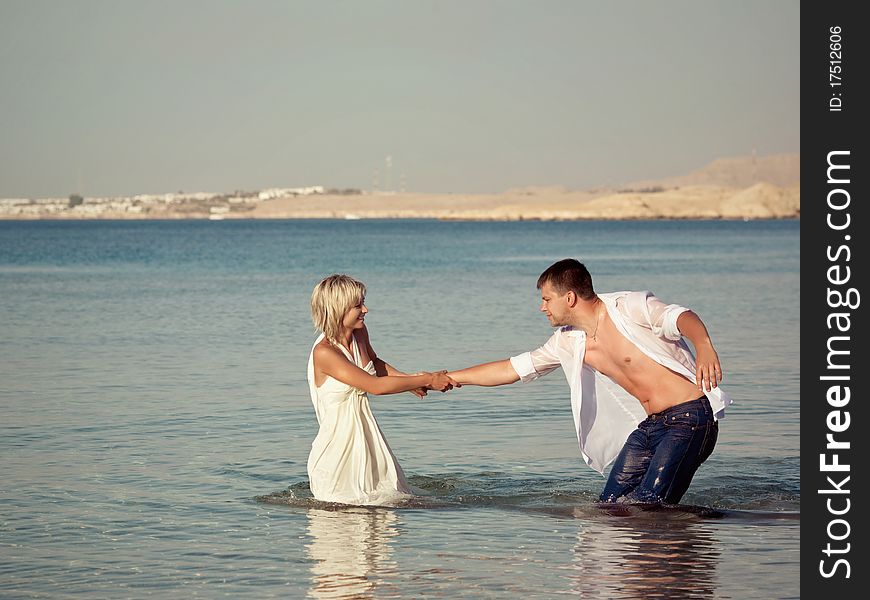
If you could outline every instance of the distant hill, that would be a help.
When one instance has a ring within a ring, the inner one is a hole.
[[[651,180],[633,182],[619,186],[625,190],[637,190],[657,188],[672,189],[670,188],[703,185],[745,188],[761,183],[766,183],[781,187],[790,187],[800,183],[800,154],[783,154],[759,157],[751,156],[720,158],[699,169],[682,176]]]
[[[182,219],[200,218],[212,220],[257,218],[417,218],[455,220],[539,220],[702,219],[757,219],[800,218],[799,154],[774,156],[722,158],[686,175],[586,191],[577,191],[554,185],[513,188],[500,194],[362,193],[358,190],[329,189],[324,187],[272,189],[248,193],[221,194],[213,193],[146,195],[124,198],[85,198],[76,204],[65,198],[36,201],[24,199],[0,200],[0,219]]]

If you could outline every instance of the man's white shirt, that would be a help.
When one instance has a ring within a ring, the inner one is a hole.
[[[630,434],[647,415],[639,401],[608,377],[584,363],[586,336],[584,331],[568,326],[557,330],[542,347],[510,358],[511,364],[523,383],[532,381],[562,366],[570,387],[572,411],[581,454],[588,465],[600,473],[616,458]],[[695,359],[677,327],[677,319],[687,308],[674,304],[666,304],[647,291],[598,294],[617,329],[649,358],[695,383]],[[716,419],[724,419],[724,410],[733,400],[718,387],[706,393]]]

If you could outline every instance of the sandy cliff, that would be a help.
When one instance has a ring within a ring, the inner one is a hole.
[[[108,199],[88,198],[74,206],[65,199],[42,201],[0,200],[0,219],[172,219],[323,218],[431,218],[453,220],[688,219],[744,219],[799,218],[800,212],[799,155],[780,155],[760,158],[754,156],[720,159],[686,175],[651,181],[637,182],[600,190],[572,191],[560,186],[516,188],[497,194],[338,193],[300,193],[294,189],[274,189],[265,194],[250,193],[244,196],[216,194],[186,194]]]
[[[258,218],[430,218],[461,220],[506,220],[613,219],[714,219],[797,218],[800,213],[800,185],[785,188],[761,183],[744,189],[709,185],[699,185],[653,192],[528,192],[523,194],[473,195],[401,194],[388,195],[293,197],[271,199],[260,204],[244,216]]]
[[[413,218],[517,220],[524,219],[727,219],[798,218],[800,214],[800,155],[775,155],[762,157],[750,156],[718,159],[701,168],[681,176],[625,184],[609,190],[572,191],[560,186],[518,188],[490,195],[448,194],[376,194],[352,196],[319,196],[276,198],[262,203],[245,216],[259,218]]]

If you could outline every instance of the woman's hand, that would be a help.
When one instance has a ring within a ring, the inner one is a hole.
[[[445,392],[455,387],[462,387],[448,375],[446,370],[443,370],[429,374],[431,378],[430,384],[426,386],[429,389]]]

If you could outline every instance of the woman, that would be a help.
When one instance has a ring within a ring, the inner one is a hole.
[[[408,375],[399,371],[378,357],[371,345],[365,323],[365,285],[346,275],[336,274],[324,279],[315,286],[311,299],[311,312],[315,327],[322,332],[315,343],[308,361],[308,378],[312,401],[320,427],[308,460],[308,471],[311,490],[317,500],[359,505],[372,505],[397,502],[411,493],[401,468],[386,441],[371,411],[367,394],[383,395],[411,391],[422,397],[430,389],[446,391],[454,386],[446,371]]]

